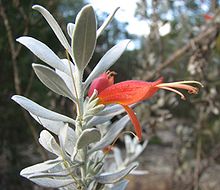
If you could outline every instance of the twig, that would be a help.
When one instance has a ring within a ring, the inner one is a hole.
[[[144,78],[144,80],[148,80],[152,79],[155,75],[159,74],[163,69],[167,67],[171,64],[175,62],[176,60],[182,56],[188,51],[191,49],[192,49],[192,40],[194,44],[200,43],[203,40],[207,38],[214,33],[218,32],[219,28],[217,25],[215,25],[211,27],[208,27],[204,30],[196,37],[191,40],[185,45],[181,48],[177,50],[166,60],[160,65],[151,73]]]

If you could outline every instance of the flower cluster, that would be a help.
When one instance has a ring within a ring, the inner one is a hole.
[[[85,81],[83,81],[83,73],[93,54],[96,44],[97,39],[102,33],[112,19],[118,8],[111,14],[108,17],[101,27],[97,29],[96,19],[94,11],[91,5],[86,5],[78,14],[74,25],[72,22],[67,25],[67,30],[71,43],[69,43],[57,22],[49,12],[41,6],[36,5],[32,8],[39,11],[46,20],[54,32],[66,52],[66,59],[61,59],[45,44],[31,37],[23,36],[16,40],[32,51],[38,58],[51,67],[40,64],[32,63],[34,71],[41,82],[54,92],[68,98],[75,103],[78,116],[74,119],[47,109],[27,98],[19,95],[15,95],[11,98],[28,111],[33,118],[41,125],[45,128],[40,134],[39,142],[46,150],[56,155],[56,158],[23,169],[20,174],[35,183],[41,186],[64,189],[125,189],[128,181],[123,178],[130,173],[137,174],[146,174],[146,171],[134,171],[138,164],[135,160],[146,147],[147,141],[141,145],[137,138],[131,139],[129,135],[125,135],[126,154],[126,158],[122,158],[119,149],[112,146],[118,138],[125,127],[129,120],[133,123],[136,135],[140,141],[142,134],[142,130],[136,115],[130,107],[133,104],[148,99],[156,93],[159,89],[163,89],[175,92],[184,98],[184,95],[175,89],[184,89],[194,94],[198,92],[197,88],[188,84],[201,84],[195,81],[185,81],[170,83],[162,83],[162,79],[152,82],[137,81],[133,80],[114,84],[114,75],[117,73],[108,71],[108,70],[117,60],[125,50],[130,40],[124,40],[110,49],[101,59]],[[128,113],[117,121],[112,123],[109,121],[115,116],[124,112]],[[111,153],[115,156],[112,163],[107,162]],[[53,135],[58,137],[59,142],[57,142]],[[74,127],[70,128],[71,123]]]

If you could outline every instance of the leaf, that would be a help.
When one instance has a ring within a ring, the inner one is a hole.
[[[57,22],[54,18],[50,13],[50,12],[43,7],[39,5],[36,5],[32,6],[33,9],[39,11],[46,20],[57,37],[63,46],[70,54],[71,56],[71,49],[69,44],[65,36]]]
[[[55,71],[46,66],[38,64],[32,64],[32,66],[36,74],[42,83],[50,89],[56,93],[65,97],[67,97],[71,99],[72,101],[76,102],[76,99],[63,80]]]
[[[112,119],[114,116],[110,115],[111,116],[106,115],[108,116],[95,116],[90,119],[87,124],[88,129],[90,127],[91,127],[102,124]]]
[[[101,111],[96,115],[101,116],[111,116],[115,117],[113,116],[118,115],[126,111],[124,109],[121,105],[115,104],[117,105],[109,105],[107,106]]]
[[[42,118],[31,113],[29,114],[41,125],[51,132],[57,135],[59,134],[60,128],[64,126],[65,124],[64,122],[60,121],[56,121],[48,119]]]
[[[123,165],[122,154],[121,156],[121,151],[118,147],[114,147],[113,149],[113,153],[116,165],[119,167],[122,165]]]
[[[14,95],[13,97],[12,95],[12,100],[13,100],[25,109],[31,113],[39,117],[40,117],[51,120],[60,121],[71,123],[75,125],[75,120],[72,119],[68,117],[52,111],[45,108],[36,103],[25,97],[18,95]]]
[[[115,183],[119,181],[129,174],[130,172],[138,166],[138,163],[133,163],[131,164],[127,167],[126,168],[114,173],[106,174],[105,173],[101,174],[100,175],[95,177],[96,181],[103,184],[110,184]]]
[[[34,173],[28,176],[28,179],[33,178],[51,177],[66,177],[70,175],[74,172],[75,169],[76,171],[76,166],[77,168],[79,164],[73,164],[72,162],[71,167],[63,168],[65,169],[61,168],[59,170],[54,172],[50,171],[46,173],[47,172],[35,173]]]
[[[135,176],[140,175],[146,175],[150,173],[146,170],[134,170],[129,173],[132,175],[137,175]]]
[[[56,74],[58,74],[63,80],[68,88],[72,94],[76,97],[75,94],[73,82],[72,76],[67,74],[62,71],[58,70],[60,69],[55,69]],[[71,64],[72,73],[74,78],[75,67],[72,62],[70,62],[66,59],[62,59],[62,61],[64,64],[68,69],[69,70],[70,70],[70,66]]]
[[[61,127],[59,133],[58,137],[59,135],[59,140],[61,147],[64,152],[64,150],[66,151],[71,155],[73,153],[74,147],[76,143],[76,135],[74,130],[67,125],[69,124],[65,124],[62,128]]]
[[[95,128],[91,128],[93,129],[85,129],[81,134],[78,139],[76,143],[76,147],[77,149],[81,149],[87,146],[92,143],[94,143],[100,140],[101,138],[101,134],[99,130]]]
[[[20,172],[20,175],[24,177],[28,177],[30,175],[35,173],[44,172],[51,169],[52,168],[56,166],[62,162],[60,159],[60,158],[52,160],[44,161],[46,162],[36,164],[32,166],[28,167],[24,169]]]
[[[63,187],[71,184],[74,183],[73,179],[64,179],[60,178],[58,179],[42,177],[43,178],[29,178],[29,180],[30,180],[36,184],[44,187],[57,188]]]
[[[91,82],[101,74],[107,71],[119,58],[125,50],[127,46],[130,41],[131,40],[124,40],[122,41],[110,49],[101,59],[93,70],[88,77],[85,82],[85,88],[87,88]]]
[[[42,146],[47,150],[52,153],[57,155],[58,156],[62,156],[61,150],[59,145],[57,143],[55,139],[47,130],[43,130],[42,132],[41,130],[39,141]]]
[[[118,11],[119,7],[117,7],[107,18],[102,25],[97,31],[97,38],[98,38],[108,25],[112,20],[113,19],[116,12]]]
[[[68,23],[67,26],[67,31],[70,38],[72,39],[73,35],[74,27],[75,29],[75,24],[71,23]]]
[[[72,44],[74,61],[77,66],[79,70],[83,70],[86,67],[92,56],[95,48],[96,42],[96,19],[94,11],[91,5],[87,5],[81,10],[77,16],[76,21],[76,22],[73,34]]]
[[[108,132],[105,135],[99,142],[95,144],[95,146],[88,152],[91,153],[93,152],[104,148],[111,144],[114,140],[124,128],[129,120],[129,118],[127,115],[123,117],[119,120],[113,124],[112,125]]]
[[[148,142],[146,139],[145,142],[141,145],[142,144],[138,144],[134,145],[134,154],[125,160],[125,163],[130,163],[136,160],[142,153],[145,149],[148,143]]]
[[[46,45],[38,40],[35,39],[31,37],[25,36],[24,36],[17,39],[16,40],[25,46],[32,52],[40,59],[44,62],[51,66],[52,67],[60,70],[61,71],[65,72],[65,73],[69,74],[70,72],[69,68],[65,67],[65,66],[62,62],[60,58]]]

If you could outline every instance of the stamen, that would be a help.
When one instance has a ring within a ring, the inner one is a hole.
[[[175,88],[188,90],[188,93],[193,94],[197,94],[199,90],[199,89],[193,86],[188,85],[184,84],[178,84],[172,83],[174,84],[167,83],[163,83],[156,86],[159,87],[170,87]]]
[[[161,85],[166,84],[168,85],[169,83],[169,87],[170,86],[178,84],[197,84],[201,86],[202,87],[203,87],[205,86],[201,83],[197,81],[179,81],[177,82],[163,83],[159,84]]]
[[[180,92],[172,88],[168,87],[159,87],[159,88],[171,91],[179,95],[180,95],[181,99],[185,100],[186,99],[184,95]]]

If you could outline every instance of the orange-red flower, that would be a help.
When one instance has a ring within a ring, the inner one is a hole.
[[[178,90],[178,89],[182,89],[186,90],[191,94],[197,94],[198,92],[198,88],[191,85],[189,84],[197,84],[201,86],[203,85],[199,82],[195,81],[184,81],[168,83],[163,83],[163,79],[161,78],[154,82],[148,82],[136,80],[131,80],[118,83],[110,85],[100,90],[98,90],[102,88],[97,88],[98,93],[99,103],[104,105],[115,104],[119,104],[124,107],[125,110],[129,116],[131,121],[134,126],[136,134],[140,141],[142,134],[142,130],[139,122],[134,112],[129,106],[130,105],[151,98],[159,89],[163,89],[171,91],[176,93],[181,96],[182,99],[186,99],[185,98],[184,94],[179,91]],[[97,86],[99,86],[99,83],[96,83]],[[93,87],[93,83],[90,88]]]

